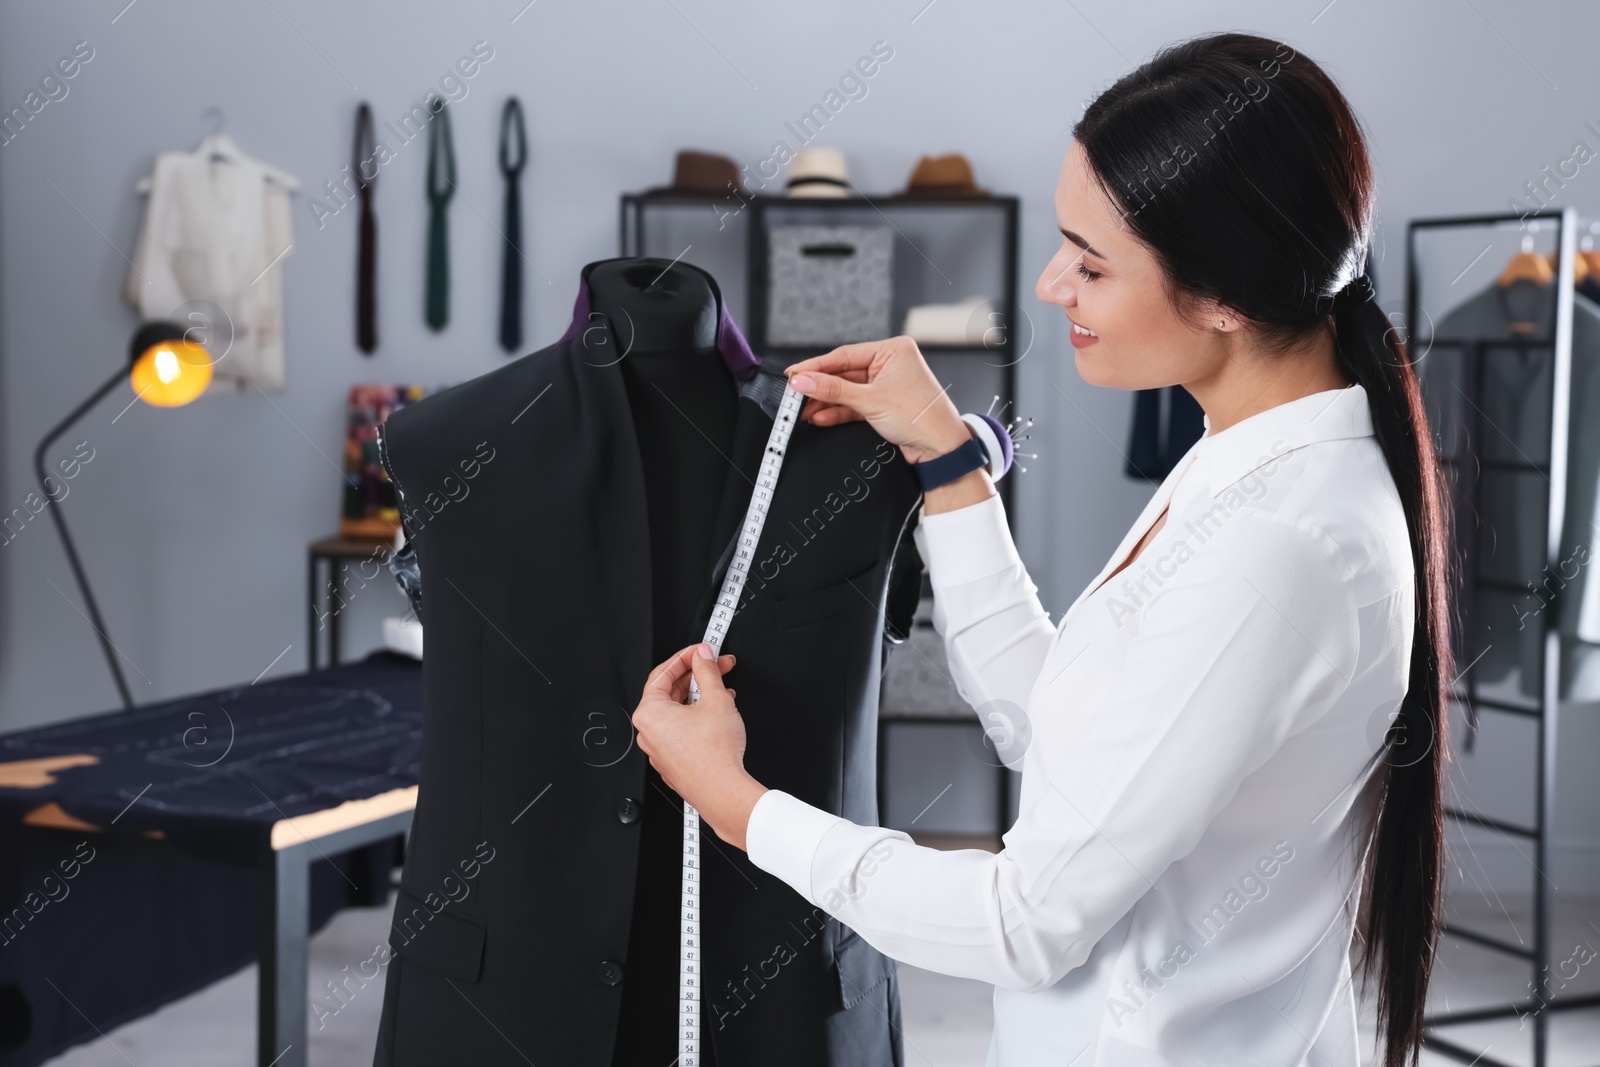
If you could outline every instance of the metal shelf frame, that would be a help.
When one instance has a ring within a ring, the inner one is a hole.
[[[1541,995],[1553,956],[1555,885],[1549,874],[1553,857],[1552,829],[1555,815],[1561,663],[1559,610],[1541,611],[1541,683],[1538,707],[1530,708],[1476,695],[1472,664],[1467,666],[1462,690],[1450,692],[1452,702],[1466,704],[1473,719],[1479,710],[1537,720],[1539,759],[1536,776],[1536,817],[1532,826],[1521,826],[1457,808],[1446,808],[1446,820],[1493,830],[1532,841],[1534,853],[1534,940],[1531,948],[1449,924],[1443,933],[1529,962],[1535,996],[1498,1007],[1431,1014],[1424,1019],[1424,1047],[1451,1059],[1484,1067],[1513,1067],[1509,1063],[1441,1036],[1442,1028],[1517,1017],[1532,1022],[1532,1067],[1549,1067],[1551,1013],[1600,1006],[1600,995],[1557,997]],[[1421,277],[1417,241],[1427,231],[1501,226],[1533,219],[1555,221],[1557,234],[1556,311],[1554,324],[1549,453],[1545,464],[1505,464],[1470,456],[1478,471],[1514,467],[1543,475],[1549,483],[1543,550],[1545,567],[1557,572],[1561,564],[1561,541],[1565,518],[1571,393],[1577,210],[1571,207],[1518,214],[1493,214],[1416,219],[1407,230],[1406,327],[1419,323]],[[1463,581],[1491,591],[1507,583],[1469,573]],[[1431,337],[1412,339],[1407,348],[1437,357]],[[1544,346],[1550,339],[1509,342],[1511,346]],[[1477,451],[1477,436],[1469,435],[1469,448]],[[1479,481],[1471,480],[1475,506]]]

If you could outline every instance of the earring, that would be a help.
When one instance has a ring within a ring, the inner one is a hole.
[[[1218,329],[1226,329],[1226,320],[1218,319]]]

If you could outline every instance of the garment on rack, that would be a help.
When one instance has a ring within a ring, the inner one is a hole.
[[[508,353],[521,347],[523,334],[522,307],[522,224],[519,182],[527,157],[526,136],[521,105],[515,96],[507,100],[502,114],[499,153],[499,163],[506,182],[503,231],[504,240],[500,324],[500,344]],[[515,164],[511,163],[512,153],[511,144],[513,130],[515,135]]]
[[[429,124],[429,148],[427,166],[427,194],[430,204],[427,256],[426,322],[434,331],[442,330],[447,323],[449,312],[449,282],[447,206],[456,188],[456,171],[448,109],[442,97],[433,101],[434,120]]]
[[[1204,432],[1204,413],[1192,396],[1181,385],[1138,391],[1134,394],[1134,410],[1125,467],[1126,476],[1160,483]]]
[[[629,723],[646,675],[662,654],[699,640],[722,582],[785,383],[778,365],[754,358],[717,294],[723,396],[684,397],[673,368],[652,379],[623,359],[605,316],[590,310],[589,265],[567,334],[550,346],[397,412],[381,428],[382,457],[399,493],[416,575],[425,585],[424,771],[400,894],[376,1055],[378,1067],[455,1062],[520,1067],[527,1062],[625,1067],[673,1060],[682,801],[652,777]],[[832,428],[796,426],[724,651],[734,654],[751,774],[857,821],[876,823],[875,723],[887,629],[903,634],[916,607],[922,566],[911,537],[919,495],[915,473],[865,422]],[[892,961],[702,828],[702,1061],[720,1067],[900,1067],[898,978]],[[677,425],[691,418],[715,443],[696,500],[673,478],[689,449],[713,447]],[[469,898],[445,903],[445,892],[480,840],[497,850]],[[456,499],[461,463],[492,450],[493,460]]]
[[[1430,418],[1451,483],[1456,545],[1463,555],[1458,596],[1461,618],[1455,655],[1476,683],[1513,685],[1524,697],[1537,699],[1542,688],[1542,626],[1551,611],[1562,639],[1561,700],[1600,701],[1600,581],[1595,571],[1600,550],[1600,307],[1580,293],[1574,295],[1566,502],[1558,566],[1548,570],[1544,540],[1548,506],[1555,287],[1523,279],[1503,287],[1494,285],[1451,310],[1432,331],[1433,341],[1419,368]]]
[[[1592,301],[1600,303],[1600,278],[1591,272],[1577,283],[1577,291]]]
[[[357,110],[353,168],[357,183],[360,203],[356,310],[358,347],[368,355],[375,351],[378,343],[376,324],[376,223],[372,205],[378,170],[370,106],[362,101]],[[365,171],[370,167],[372,173],[369,177]]]
[[[243,154],[225,133],[204,138],[196,152],[173,151],[158,153],[148,185],[148,197],[123,296],[147,320],[174,319],[188,303],[203,301],[216,305],[229,322],[208,323],[214,365],[213,386],[278,388],[284,384],[285,368],[281,270],[293,241],[287,176]],[[224,339],[231,323],[231,344],[219,352],[211,340]]]

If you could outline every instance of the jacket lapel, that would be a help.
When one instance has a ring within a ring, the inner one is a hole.
[[[583,334],[568,341],[568,358],[578,403],[576,431],[585,454],[597,457],[591,484],[581,488],[595,514],[603,601],[612,622],[608,643],[613,648],[623,693],[637,694],[654,663],[652,655],[653,618],[651,550],[645,482],[630,402],[616,361],[614,339],[605,344],[584,344]],[[545,462],[561,463],[560,457],[544,457]]]
[[[610,518],[600,526],[606,603],[617,606],[615,642],[622,677],[636,689],[654,666],[651,543],[643,468],[628,395],[614,352],[620,351],[613,336],[600,343],[593,333],[606,328],[600,323],[568,340],[573,374],[579,379],[583,406],[582,425],[595,426],[601,440],[612,443],[613,461],[602,506]],[[710,616],[752,493],[773,421],[749,389],[740,388],[731,443],[718,472],[722,485],[711,537],[712,553],[704,562],[705,584],[695,612],[701,630]]]

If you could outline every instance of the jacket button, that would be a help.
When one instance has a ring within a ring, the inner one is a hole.
[[[631,824],[639,820],[640,810],[638,803],[632,798],[625,797],[617,804],[617,817],[622,824]]]
[[[622,966],[618,963],[611,961],[602,961],[596,971],[597,978],[604,984],[608,986],[616,986],[622,981]]]

